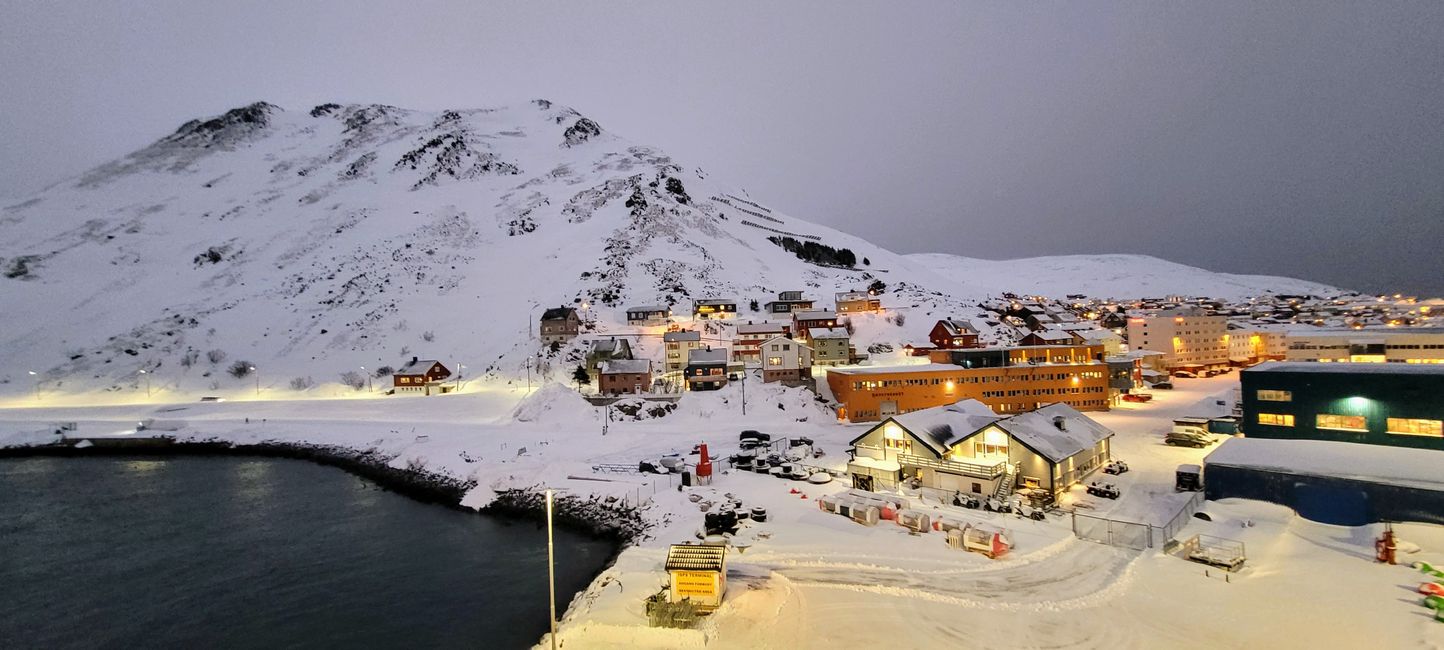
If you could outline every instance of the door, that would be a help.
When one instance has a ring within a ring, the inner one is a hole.
[[[880,409],[879,413],[881,418],[885,418],[899,414],[898,413],[897,402],[892,400],[888,401],[882,401],[880,404]]]
[[[853,484],[855,488],[866,491],[874,491],[874,479],[871,475],[853,474]]]

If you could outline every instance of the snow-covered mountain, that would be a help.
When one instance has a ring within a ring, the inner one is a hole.
[[[989,260],[934,253],[906,255],[907,259],[947,277],[961,279],[968,287],[994,287],[1020,294],[1054,296],[1084,294],[1091,297],[1123,299],[1177,295],[1184,296],[1207,296],[1220,299],[1238,299],[1266,294],[1332,295],[1341,292],[1338,288],[1314,282],[1283,277],[1218,273],[1145,255],[1115,254],[1051,256],[1005,260]]]
[[[631,304],[676,304],[682,312],[694,298],[722,296],[764,302],[780,290],[800,289],[830,306],[832,293],[884,280],[890,308],[921,311],[905,325],[862,322],[859,344],[922,336],[931,315],[970,315],[979,297],[1011,290],[1120,294],[1093,275],[1030,273],[1025,287],[1008,273],[959,268],[942,256],[901,256],[844,233],[779,213],[655,149],[629,143],[569,108],[539,100],[521,106],[431,113],[377,105],[324,105],[293,112],[262,102],[189,123],[141,150],[0,210],[0,392],[15,395],[32,390],[31,370],[45,390],[137,390],[143,376],[158,389],[205,392],[336,382],[341,373],[398,365],[415,355],[468,365],[467,376],[521,377],[540,346],[530,333],[547,306],[583,305],[600,332],[623,329],[620,309]],[[788,237],[852,252],[856,268],[809,264],[768,238]],[[240,362],[257,367],[260,376],[232,377],[225,369]],[[1200,271],[1199,288],[1234,288]],[[658,358],[660,343],[644,339],[640,353]],[[1153,273],[1158,265],[1150,259],[1132,272]]]

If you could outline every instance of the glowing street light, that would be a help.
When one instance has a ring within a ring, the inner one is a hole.
[[[462,370],[468,367],[463,364],[458,363],[458,370],[456,380],[456,392],[457,390],[459,393],[461,381],[462,375]]]
[[[35,397],[39,402],[40,396],[39,381],[38,374],[34,371],[28,371],[28,374],[32,377],[34,389]]]
[[[144,378],[146,384],[147,398],[150,398],[152,394],[151,391],[150,375],[148,374],[146,370],[142,369],[137,372]]]
[[[368,392],[374,392],[372,384],[372,379],[371,375],[367,370],[365,366],[360,366],[360,368],[366,377],[367,381]]]
[[[249,371],[255,375],[255,387],[256,395],[259,396],[259,383],[260,377],[257,368],[254,366],[248,366]]]

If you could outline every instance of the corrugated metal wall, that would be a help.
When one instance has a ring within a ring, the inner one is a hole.
[[[1207,464],[1204,473],[1206,499],[1240,498],[1266,501],[1290,507],[1306,518],[1323,523],[1350,526],[1382,521],[1434,523],[1444,525],[1444,491],[1410,488],[1342,478],[1294,474],[1276,471]]]

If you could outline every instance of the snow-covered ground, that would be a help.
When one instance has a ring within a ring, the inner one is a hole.
[[[1280,507],[1254,502],[1206,503],[1212,522],[1192,520],[1183,534],[1203,533],[1243,541],[1250,557],[1246,569],[1229,577],[1154,550],[1139,553],[1074,539],[1066,514],[1040,522],[924,502],[919,507],[937,514],[1001,526],[1014,538],[1015,552],[998,561],[948,548],[941,533],[913,535],[887,521],[872,529],[817,509],[816,498],[845,486],[818,486],[748,473],[722,472],[711,487],[678,491],[676,477],[593,472],[595,464],[632,464],[707,442],[722,457],[735,450],[738,430],[751,427],[781,436],[808,436],[826,453],[817,463],[839,468],[846,462],[845,444],[866,425],[838,425],[805,391],[749,382],[745,417],[737,387],[711,394],[688,393],[676,413],[657,419],[604,424],[602,412],[556,384],[531,393],[501,384],[474,384],[461,394],[427,398],[348,399],[23,408],[0,409],[0,445],[44,442],[52,422],[77,421],[81,433],[125,432],[146,416],[186,421],[179,438],[253,442],[267,440],[334,444],[386,454],[394,467],[419,467],[479,483],[463,503],[484,506],[496,488],[546,486],[577,494],[603,494],[646,505],[646,516],[656,522],[651,538],[626,550],[568,609],[561,630],[567,648],[676,647],[1129,647],[1444,647],[1444,627],[1429,620],[1411,592],[1421,578],[1409,569],[1373,564],[1371,543],[1379,527],[1345,528],[1309,523]],[[1182,499],[1171,490],[1175,465],[1199,461],[1207,450],[1175,448],[1160,443],[1174,416],[1223,413],[1237,383],[1235,374],[1208,379],[1180,380],[1175,391],[1156,391],[1154,400],[1094,416],[1117,432],[1113,451],[1134,470],[1114,479],[1124,493],[1116,503],[1074,492],[1067,501],[1081,511],[1161,525]],[[666,584],[662,564],[668,544],[694,539],[702,514],[689,495],[717,503],[727,495],[769,511],[769,522],[747,526],[736,539],[748,548],[731,556],[728,601],[696,631],[648,629],[642,599]],[[1405,524],[1400,534],[1424,549],[1406,559],[1444,563],[1444,528]]]

